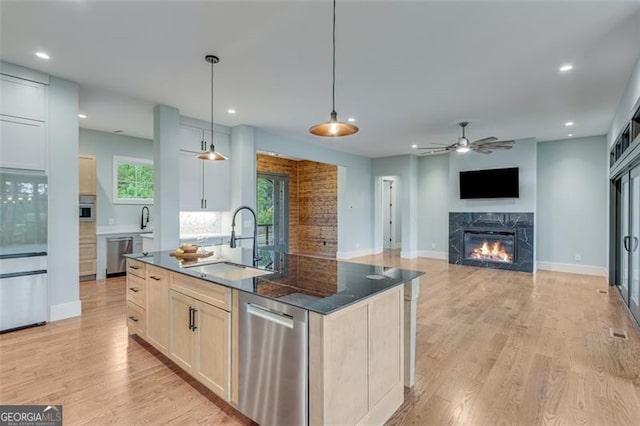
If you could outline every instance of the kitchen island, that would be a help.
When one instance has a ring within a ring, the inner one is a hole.
[[[130,333],[137,334],[222,398],[259,423],[268,424],[338,424],[384,423],[403,402],[405,386],[412,386],[415,357],[415,310],[421,272],[260,250],[262,259],[253,267],[252,250],[219,246],[214,248],[215,255],[192,263],[179,261],[167,252],[129,255],[127,270],[127,314]]]

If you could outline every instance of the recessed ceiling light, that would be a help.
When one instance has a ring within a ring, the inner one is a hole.
[[[45,59],[50,59],[50,56],[47,54],[43,52],[36,52],[35,54],[38,58]]]
[[[348,117],[348,122],[354,122],[356,121],[354,117],[350,117],[349,119]]]
[[[568,127],[570,127],[574,125],[574,122],[570,121],[566,122],[565,121],[565,126]]]
[[[86,119],[87,117],[87,115],[83,114],[78,114],[78,118],[82,119]]]
[[[562,65],[559,69],[560,72],[567,72],[572,70],[573,69],[573,65],[569,64],[564,64],[566,65]]]
[[[411,148],[415,149],[419,146],[417,144],[413,144],[412,143]]]
[[[230,114],[235,114],[236,112],[236,110],[231,108],[226,111]]]
[[[569,132],[568,137],[572,137],[573,135],[574,134],[570,133]]]

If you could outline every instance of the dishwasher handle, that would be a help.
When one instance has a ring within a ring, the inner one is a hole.
[[[284,326],[288,328],[294,328],[294,322],[293,317],[287,314],[280,312],[274,311],[256,304],[252,303],[247,303],[247,312],[252,315],[278,324]]]

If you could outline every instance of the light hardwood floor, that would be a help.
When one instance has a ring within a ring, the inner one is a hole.
[[[418,313],[416,386],[406,393],[406,402],[388,423],[426,425],[457,424],[471,425],[500,424],[640,424],[640,333],[614,291],[602,278],[540,271],[535,275],[448,265],[445,261],[424,259],[400,260],[396,250],[382,255],[359,258],[357,261],[424,270]],[[80,283],[83,317],[61,321],[42,327],[0,335],[0,404],[63,404],[65,424],[143,423],[160,424],[247,424],[251,422],[177,368],[156,351],[127,335],[125,321],[125,288],[123,278],[107,281],[91,281]],[[609,337],[609,327],[627,330],[629,340]],[[609,294],[599,294],[600,289],[609,290]]]

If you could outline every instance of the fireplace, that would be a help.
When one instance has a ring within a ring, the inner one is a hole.
[[[463,255],[468,259],[472,259],[492,262],[513,263],[515,251],[515,232],[510,232],[476,229],[468,229],[464,231],[463,242]]]
[[[533,213],[465,213],[451,212],[449,219],[449,263],[473,266],[529,272],[533,272],[534,248],[534,228]]]

